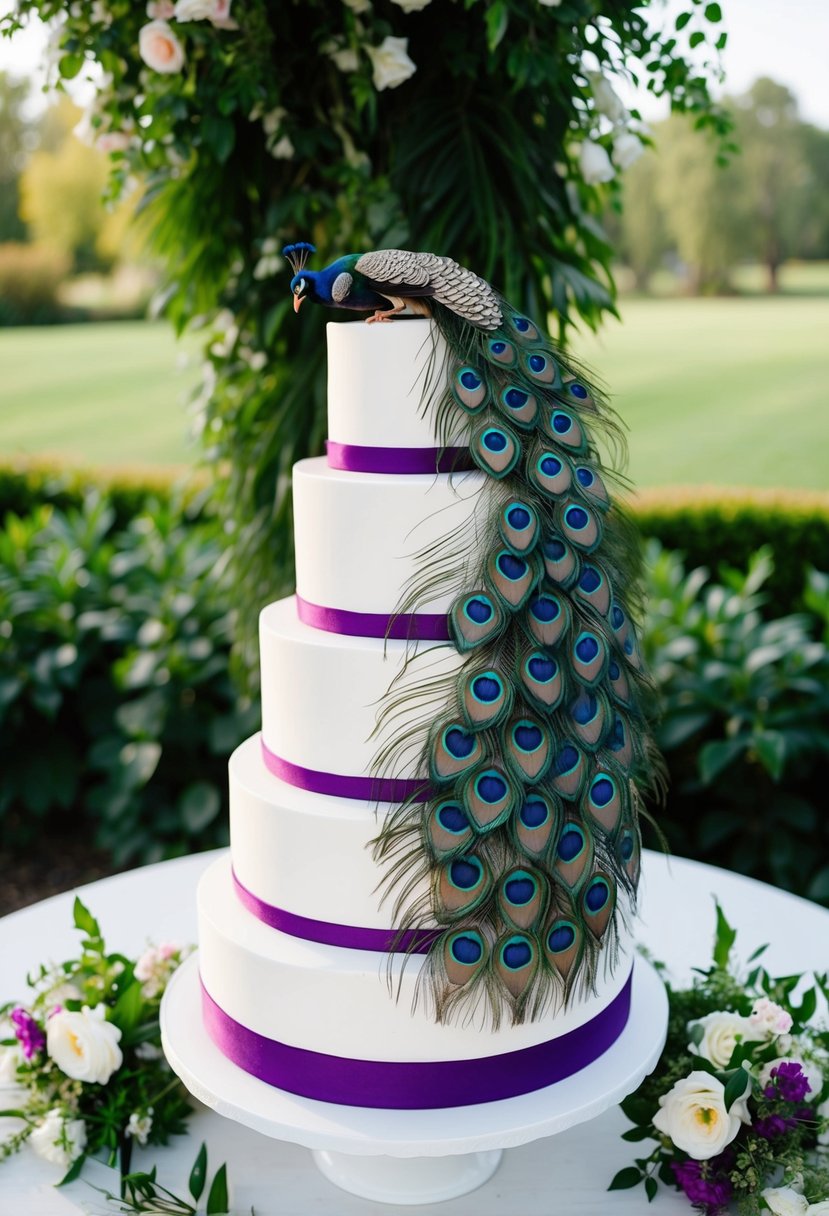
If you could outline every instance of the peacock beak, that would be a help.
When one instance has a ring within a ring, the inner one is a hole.
[[[301,305],[305,297],[295,295],[293,298],[293,306],[296,314],[299,310]]]

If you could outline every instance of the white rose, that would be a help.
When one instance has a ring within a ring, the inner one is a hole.
[[[771,1212],[778,1216],[805,1216],[809,1206],[805,1197],[790,1187],[779,1187],[777,1188],[769,1188],[761,1192],[761,1196],[765,1201]]]
[[[750,1122],[744,1098],[733,1104],[730,1111],[726,1111],[724,1099],[724,1086],[717,1079],[702,1071],[693,1071],[688,1077],[677,1082],[669,1093],[660,1098],[660,1108],[653,1120],[654,1126],[670,1138],[676,1147],[686,1152],[695,1160],[707,1160],[721,1152],[738,1134],[741,1122]]]
[[[416,66],[407,54],[408,39],[388,36],[376,47],[369,46],[365,48],[371,60],[373,68],[373,84],[378,91],[399,86],[416,71]]]
[[[778,1004],[765,997],[756,1001],[749,1019],[753,1026],[770,1038],[783,1034],[787,1034],[792,1025],[792,1017]]]
[[[155,20],[142,27],[139,33],[139,53],[144,62],[152,69],[160,73],[171,74],[179,72],[184,65],[184,53],[181,44],[167,22],[160,20]]]
[[[596,184],[608,182],[615,176],[615,171],[606,149],[601,145],[589,139],[582,143],[579,152],[579,165],[582,177],[587,184]]]
[[[359,66],[359,57],[356,50],[347,47],[340,49],[333,48],[327,52],[339,70],[345,73],[356,71]]]
[[[587,75],[597,110],[615,123],[621,122],[627,115],[626,109],[607,78],[600,72],[588,72]]]
[[[612,160],[618,168],[623,171],[629,168],[642,154],[644,150],[644,144],[631,131],[623,131],[614,139],[612,153]]]
[[[43,1158],[64,1168],[68,1167],[82,1152],[87,1142],[86,1128],[82,1119],[64,1120],[60,1110],[52,1109],[29,1136],[29,1142],[36,1153]]]
[[[150,0],[146,8],[147,16],[154,20],[169,20],[174,17],[175,7],[174,0]]]
[[[105,1084],[122,1063],[123,1058],[119,1043],[121,1033],[120,1028],[104,1020],[104,1007],[99,1005],[92,1009],[86,1006],[79,1012],[60,1011],[49,1019],[46,1031],[47,1053],[67,1076],[78,1081]]]
[[[689,1050],[707,1060],[718,1068],[726,1067],[738,1042],[755,1041],[760,1037],[750,1023],[748,1019],[740,1015],[725,1011],[715,1011],[688,1025],[689,1032],[693,1026],[702,1026],[704,1033],[699,1045],[689,1044]]]
[[[417,11],[421,10],[431,3],[431,0],[393,0],[391,1],[406,12]]]
[[[829,1199],[825,1199],[817,1203],[809,1205],[806,1210],[806,1216],[829,1216]]]
[[[821,1069],[811,1061],[806,1061],[795,1056],[779,1057],[765,1064],[759,1074],[760,1085],[764,1088],[772,1082],[771,1072],[780,1065],[786,1063],[799,1065],[809,1085],[809,1090],[806,1096],[806,1101],[819,1095],[823,1087],[823,1075]]]

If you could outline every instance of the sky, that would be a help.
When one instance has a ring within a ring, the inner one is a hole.
[[[734,93],[744,92],[758,76],[767,75],[788,86],[798,98],[802,117],[817,125],[829,128],[829,0],[721,0],[724,16],[723,26],[730,36],[722,59],[726,70],[725,90]],[[36,27],[10,41],[0,38],[0,67],[20,76],[43,77],[40,70],[44,57],[45,33]],[[691,6],[688,0],[665,0],[664,7],[657,2],[652,5],[654,22],[663,19],[671,25],[676,14]],[[645,119],[656,120],[664,114],[648,95],[638,98],[626,92],[625,101],[642,109]],[[0,0],[0,14],[10,10],[10,0]]]

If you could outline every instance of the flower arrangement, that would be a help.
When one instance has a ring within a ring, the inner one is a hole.
[[[150,948],[134,962],[121,954],[107,952],[98,922],[77,897],[74,904],[74,924],[83,934],[80,956],[57,965],[44,965],[28,980],[33,993],[26,1003],[6,1003],[0,1010],[0,1116],[17,1122],[0,1145],[0,1161],[28,1143],[38,1155],[68,1170],[64,1181],[77,1177],[87,1156],[103,1156],[127,1175],[133,1144],[165,1144],[172,1135],[183,1132],[190,1109],[189,1095],[166,1063],[160,1047],[159,1005],[168,980],[188,951],[172,943]]]
[[[744,974],[732,957],[736,933],[717,904],[717,926],[712,967],[699,971],[689,989],[668,989],[670,1008],[667,1043],[657,1068],[621,1107],[634,1126],[622,1137],[630,1142],[657,1140],[650,1154],[616,1174],[609,1189],[623,1189],[643,1183],[649,1200],[656,1195],[659,1182],[679,1188],[696,1210],[708,1216],[725,1212],[733,1201],[743,1216],[771,1212],[779,1216],[829,1216],[829,1104],[829,1025],[816,1019],[819,992],[829,1000],[829,976],[814,976],[811,984],[801,975],[772,978],[760,962],[765,945],[751,955]]]

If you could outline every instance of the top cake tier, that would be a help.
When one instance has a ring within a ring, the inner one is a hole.
[[[434,449],[439,445],[430,411],[424,409],[426,390],[438,390],[445,385],[446,349],[442,339],[427,319],[397,319],[390,323],[336,322],[327,324],[328,364],[328,417],[329,463],[337,464],[337,455],[341,447],[399,450],[416,449]],[[372,471],[406,472],[402,467],[390,467],[385,470],[378,467]]]

